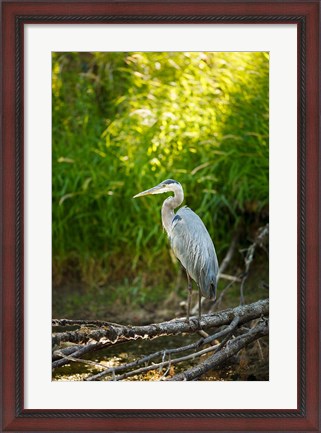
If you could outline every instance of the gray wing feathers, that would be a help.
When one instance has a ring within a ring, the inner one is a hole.
[[[172,248],[174,253],[188,273],[198,285],[201,289],[202,295],[208,298],[214,298],[216,289],[218,269],[218,264],[214,246],[210,236],[205,226],[200,218],[189,207],[182,207],[176,214],[172,223],[172,229],[170,239]]]

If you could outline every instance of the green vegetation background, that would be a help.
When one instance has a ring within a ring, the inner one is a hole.
[[[269,57],[267,52],[169,52],[109,53],[94,52],[90,53],[52,53],[52,111],[53,115],[52,202],[53,300],[54,314],[98,316],[104,314],[109,305],[120,303],[130,306],[148,301],[159,302],[166,299],[174,287],[186,296],[185,281],[177,279],[179,268],[169,251],[169,245],[161,225],[160,210],[164,195],[134,199],[133,195],[154,185],[167,178],[177,179],[184,187],[185,201],[204,221],[214,241],[220,262],[228,248],[236,227],[241,228],[240,249],[247,247],[257,228],[268,221],[268,207]],[[68,297],[74,289],[76,296]]]

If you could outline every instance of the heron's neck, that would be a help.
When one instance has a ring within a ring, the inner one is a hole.
[[[175,215],[174,210],[176,208],[181,205],[184,199],[184,194],[182,188],[181,188],[174,190],[174,196],[171,196],[166,199],[163,204],[162,207],[161,213],[162,217],[162,223],[168,235],[169,237],[171,233],[172,224],[172,221]]]

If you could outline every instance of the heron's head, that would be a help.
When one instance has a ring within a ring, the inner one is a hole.
[[[132,198],[135,198],[147,195],[159,194],[169,192],[175,192],[179,190],[182,191],[182,188],[180,183],[176,181],[171,179],[168,179],[161,182],[161,183],[156,186],[137,194]]]

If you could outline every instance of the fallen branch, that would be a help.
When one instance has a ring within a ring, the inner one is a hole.
[[[103,343],[108,341],[114,344],[121,341],[128,340],[135,340],[139,338],[145,339],[158,337],[166,335],[175,335],[185,333],[191,333],[197,331],[229,324],[235,316],[239,316],[241,324],[261,316],[268,314],[269,300],[261,300],[251,304],[237,307],[208,315],[203,315],[199,321],[198,318],[192,318],[187,323],[185,318],[175,319],[171,321],[142,326],[110,325],[104,325],[94,330],[84,326],[77,330],[53,334],[52,339],[52,345],[55,346],[63,342],[80,343],[85,343],[91,341],[99,342]]]

